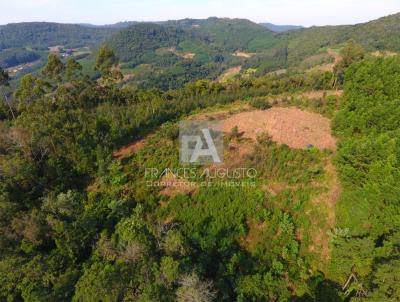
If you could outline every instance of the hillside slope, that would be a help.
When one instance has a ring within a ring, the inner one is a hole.
[[[97,44],[114,31],[114,29],[98,27],[100,28],[94,28],[72,24],[65,24],[41,22],[29,22],[25,23],[19,23],[0,26],[0,50],[8,48],[13,48],[28,47],[40,49],[47,49],[47,47],[58,45],[64,45],[68,47],[79,47],[89,45]]]
[[[305,27],[293,25],[278,25],[270,23],[260,23],[260,25],[261,25],[272,31],[277,32],[284,32],[288,31],[293,30],[303,29]]]
[[[382,18],[367,23],[345,26],[335,26],[313,27],[305,29],[288,32],[280,35],[280,38],[287,43],[288,51],[288,63],[292,64],[300,61],[307,57],[312,55],[324,48],[337,46],[344,43],[350,39],[352,39],[370,50],[381,50],[400,51],[400,36],[398,35],[400,28],[400,13]]]
[[[365,47],[370,52],[381,50],[396,52],[400,51],[400,13],[366,23],[348,26],[331,26],[307,28],[278,33],[268,30],[265,26],[243,19],[212,18],[204,19],[187,19],[171,21],[147,23],[124,22],[116,25],[98,26],[48,23],[23,23],[0,26],[0,55],[2,67],[9,67],[29,62],[47,56],[49,46],[62,45],[66,48],[89,46],[90,50],[83,50],[89,55],[103,40],[113,49],[122,62],[121,68],[127,83],[146,88],[153,87],[164,89],[178,88],[188,82],[203,78],[218,80],[231,70],[241,70],[232,77],[262,75],[279,70],[284,72],[299,68],[305,70],[319,66],[331,72],[333,62],[330,49],[337,51],[351,38]],[[80,61],[89,76],[93,76],[94,54]],[[32,71],[37,70],[41,64],[36,64]],[[16,78],[20,77],[24,72],[17,72]],[[32,47],[37,53],[30,53]],[[76,50],[78,55],[82,50]]]

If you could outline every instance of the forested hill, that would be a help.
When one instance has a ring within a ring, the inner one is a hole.
[[[305,27],[293,25],[277,25],[270,23],[260,23],[260,25],[261,25],[272,31],[277,32],[284,32],[288,31],[293,30],[303,29]]]
[[[274,33],[259,25],[243,19],[226,19],[210,18],[205,20],[188,19],[164,22],[159,24],[151,23],[141,23],[133,25],[114,34],[106,41],[123,63],[123,72],[134,82],[146,87],[152,87],[156,86],[163,89],[178,88],[189,81],[201,78],[217,79],[223,73],[230,68],[243,64],[249,59],[257,55],[255,52],[260,51],[259,57],[263,57],[263,52],[269,49],[273,49],[279,41]]]
[[[17,23],[0,26],[0,50],[8,48],[15,48],[28,47],[47,50],[47,47],[57,45],[63,45],[71,48],[97,44],[103,40],[107,36],[111,34],[115,29],[103,27],[96,27],[96,28],[72,24],[65,24],[41,22],[27,22],[25,23]]]
[[[347,41],[353,40],[364,46],[368,53],[379,51],[400,52],[400,38],[398,34],[400,25],[400,13],[366,23],[349,26],[330,26],[306,28],[279,33],[271,31],[264,26],[244,19],[211,18],[205,19],[187,19],[172,21],[146,23],[124,22],[114,25],[100,26],[45,23],[23,23],[0,26],[0,66],[17,72],[10,74],[16,83],[25,73],[37,71],[42,67],[49,51],[48,47],[58,45],[62,47],[58,54],[64,57],[72,55],[83,66],[85,74],[93,78],[99,75],[93,71],[96,52],[100,43],[107,43],[121,60],[120,68],[124,76],[122,82],[142,88],[156,87],[164,90],[178,88],[191,81],[199,79],[224,80],[240,77],[261,76],[271,72],[291,72],[295,69],[304,71],[314,68],[331,71],[335,62],[338,58],[337,54]],[[20,66],[29,62],[28,66]]]
[[[165,24],[183,27],[207,36],[211,43],[213,43],[225,50],[230,51],[249,49],[251,41],[258,39],[264,39],[274,41],[274,33],[262,26],[245,19],[233,19],[212,17],[207,19],[187,19],[175,21],[169,21]]]
[[[185,41],[189,43],[204,43],[199,35],[197,36],[177,27],[166,26],[150,23],[142,23],[131,26],[126,29],[122,30],[115,34],[107,40],[107,44],[113,47],[116,53],[122,61],[141,62],[153,61],[153,56],[155,51],[160,48],[165,47],[169,48],[173,47],[177,47],[180,43]]]
[[[239,19],[226,19],[210,18],[206,20],[186,19],[182,20],[163,22],[159,24],[149,23],[142,23],[131,26],[113,35],[107,42],[119,54],[124,61],[133,57],[148,55],[146,51],[153,51],[158,48],[167,47],[175,47],[182,50],[195,52],[200,48],[210,51],[213,49],[220,53],[229,52],[233,52],[237,50],[255,50],[254,47],[259,41],[263,41],[263,50],[273,47],[278,41],[274,33],[259,25],[247,20]]]
[[[305,29],[287,32],[279,36],[281,39],[286,40],[289,54],[289,62],[299,61],[317,52],[322,48],[327,47],[333,47],[344,43],[350,39],[354,40],[365,47],[370,50],[388,50],[397,52],[400,51],[400,38],[399,34],[400,28],[400,13],[372,21],[367,23],[363,23],[355,25],[337,26],[313,27]]]
[[[135,22],[122,22],[112,25],[98,26],[71,24],[64,24],[41,22],[28,22],[11,24],[0,26],[0,49],[26,47],[30,46],[44,48],[55,45],[76,46],[81,46],[89,44],[97,44],[112,33],[138,23]],[[400,29],[400,13],[366,23],[347,26],[337,26],[315,27],[296,30],[283,33],[277,36],[277,39],[289,42],[289,47],[298,47],[305,50],[312,48],[315,52],[320,46],[333,45],[344,42],[351,38],[364,45],[379,49],[400,50],[400,39],[397,34]],[[274,36],[272,31],[266,29],[266,24],[257,24],[245,19],[214,18],[204,19],[186,19],[174,21],[156,22],[152,23],[164,26],[174,26],[192,30],[207,36],[213,41],[225,46],[231,50],[235,48],[242,48],[248,42],[254,39],[266,38]],[[301,46],[299,41],[305,42],[305,46]],[[270,47],[270,42],[265,44]]]
[[[181,28],[207,37],[207,41],[221,48],[221,51],[226,51],[245,50],[262,52],[272,48],[279,48],[286,44],[289,54],[289,62],[298,61],[316,53],[322,48],[329,46],[334,47],[344,43],[352,39],[366,47],[366,49],[400,51],[400,38],[398,35],[400,28],[400,14],[396,14],[369,22],[355,25],[313,27],[309,28],[294,27],[298,30],[293,30],[277,34],[268,29],[265,24],[257,24],[245,19],[210,18],[206,19],[186,19],[174,21],[160,22],[158,24],[164,26],[172,26]],[[135,25],[128,30],[134,31]],[[126,43],[132,42],[128,40]]]
[[[396,52],[400,50],[400,40],[398,34],[400,22],[399,15],[393,15],[367,23],[350,26],[337,26],[315,27],[280,33],[275,33],[260,25],[243,19],[209,18],[204,20],[190,19],[162,22],[158,24],[143,23],[134,25],[120,31],[109,38],[106,42],[124,62],[124,73],[129,75],[131,81],[146,87],[156,86],[163,89],[175,88],[180,87],[188,81],[203,78],[215,79],[227,78],[236,76],[261,75],[278,70],[321,68],[332,72],[333,61],[338,59],[336,53],[343,47],[346,42],[352,39],[365,47],[371,53],[380,50]]]

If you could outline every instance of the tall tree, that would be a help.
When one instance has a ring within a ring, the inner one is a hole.
[[[49,77],[50,79],[54,79],[55,78],[59,80],[61,76],[61,73],[65,70],[65,66],[63,63],[56,54],[50,53],[48,57],[48,61],[42,72],[43,75]]]
[[[81,65],[73,58],[69,58],[66,64],[66,75],[68,79],[71,79],[75,77],[82,69],[82,65]]]
[[[0,86],[7,86],[9,82],[9,75],[7,71],[0,67]]]
[[[46,90],[50,85],[45,81],[37,78],[30,74],[28,74],[21,78],[19,88],[14,92],[15,97],[17,100],[27,102],[35,100],[46,94]]]
[[[0,67],[0,87],[3,86],[9,86],[9,75],[7,71]],[[15,119],[15,114],[11,104],[9,102],[7,97],[7,93],[4,93],[4,95],[0,95],[0,102],[4,96],[5,103],[6,103],[10,112],[11,112],[13,119]]]
[[[356,62],[361,61],[364,57],[365,56],[365,52],[363,47],[352,40],[350,40],[342,50],[341,52],[342,60],[336,65],[334,70],[335,78],[335,86],[338,84],[343,84],[344,80],[344,73],[347,68],[352,64]]]
[[[95,70],[98,70],[101,74],[104,79],[118,79],[122,78],[122,74],[120,73],[118,65],[119,61],[118,57],[114,54],[113,50],[106,45],[104,45],[100,48],[96,61]]]

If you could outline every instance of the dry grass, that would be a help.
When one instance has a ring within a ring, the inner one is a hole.
[[[272,140],[282,144],[285,144],[293,148],[305,149],[308,145],[312,145],[320,149],[325,149],[336,150],[336,139],[331,135],[330,120],[318,114],[309,112],[294,108],[287,108],[277,107],[264,111],[258,110],[236,114],[222,121],[223,125],[222,127],[224,132],[229,133],[233,127],[238,127],[239,131],[243,133],[243,137],[255,140],[260,135],[266,131]]]
[[[249,53],[237,51],[233,54],[233,56],[246,58],[250,58],[256,55],[256,53]]]
[[[185,59],[193,59],[195,57],[195,53],[187,52],[189,53],[182,53],[176,50],[176,48],[172,47],[167,49],[169,50],[167,51],[171,52],[177,56],[181,57]]]
[[[189,53],[191,52],[182,54],[182,57],[186,59],[193,59],[195,57],[195,53]]]
[[[62,45],[57,45],[49,47],[48,48],[50,53],[59,53],[62,48],[64,48],[64,46]]]
[[[232,78],[236,75],[239,74],[242,68],[242,66],[236,66],[238,67],[234,67],[230,68],[223,73],[218,79],[219,82],[223,82],[228,80]]]
[[[337,52],[329,48],[326,53],[334,59],[334,62],[332,63],[322,64],[314,67],[308,70],[311,71],[316,70],[324,72],[333,72],[336,65],[342,60],[342,56]]]
[[[162,178],[161,183],[164,184],[164,188],[161,190],[159,194],[165,196],[170,197],[170,198],[175,196],[179,194],[192,194],[198,189],[198,185],[196,183],[183,179],[179,178],[174,175],[167,175]]]
[[[240,241],[241,246],[247,250],[249,252],[253,251],[257,244],[261,241],[263,234],[264,230],[267,228],[267,224],[265,222],[261,224],[258,224],[254,222],[248,222],[247,225],[249,229],[247,234],[246,237],[241,238]]]
[[[274,103],[274,105],[278,105],[279,104],[283,106],[286,105],[284,101],[290,98],[297,99],[307,98],[310,100],[318,100],[328,96],[334,96],[339,97],[343,95],[343,90],[313,90],[311,91],[301,92],[293,94],[285,94],[270,96],[266,99],[271,103]]]
[[[118,150],[113,152],[113,157],[117,159],[122,159],[127,157],[135,153],[144,147],[145,143],[145,139],[142,139],[129,144],[124,146]]]
[[[309,246],[309,251],[311,252],[320,254],[321,259],[328,260],[330,257],[330,253],[329,242],[331,238],[329,238],[328,231],[334,227],[336,220],[336,206],[340,193],[340,185],[335,167],[331,159],[329,159],[325,168],[327,175],[327,181],[326,186],[328,190],[311,201],[311,206],[321,209],[325,216],[323,220],[318,225],[314,224],[310,231],[312,245]],[[311,220],[316,218],[310,217]]]
[[[372,52],[371,55],[377,57],[390,57],[398,55],[398,53],[389,51],[374,51],[376,52]]]
[[[270,75],[280,75],[285,74],[287,73],[287,69],[278,69],[280,70],[276,70],[268,73]]]

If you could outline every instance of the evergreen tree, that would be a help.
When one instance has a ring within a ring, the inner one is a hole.
[[[48,57],[48,61],[42,72],[43,75],[51,79],[55,79],[60,80],[61,75],[64,70],[65,70],[65,66],[63,63],[56,54],[50,53]]]
[[[103,45],[100,49],[98,53],[96,61],[95,70],[99,71],[104,79],[121,79],[122,75],[119,70],[119,65],[118,67],[119,60],[114,53],[113,50],[106,45]]]

